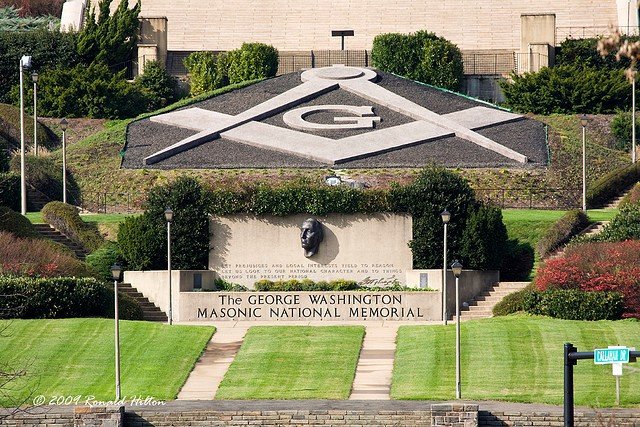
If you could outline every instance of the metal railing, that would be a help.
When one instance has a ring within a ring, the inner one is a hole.
[[[477,198],[483,201],[497,206],[501,208],[540,209],[568,209],[579,208],[581,205],[581,190],[577,188],[548,188],[544,189],[522,188],[479,188],[474,190]]]
[[[142,212],[144,203],[146,200],[146,194],[129,192],[84,192],[79,198],[72,197],[70,201],[75,205],[80,207],[85,210],[94,213],[131,213]]]
[[[623,34],[630,35],[640,35],[640,28],[637,26],[561,26],[556,28],[556,33],[555,35],[556,43],[560,43],[564,40],[570,38],[577,39],[598,37],[611,35],[613,31],[618,30]]]
[[[299,71],[304,69],[324,67],[336,64],[343,64],[348,66],[361,67],[368,67],[371,63],[371,53],[367,50],[313,50],[309,51],[289,52],[280,52],[279,57],[278,75]]]
[[[470,53],[462,52],[462,56],[465,75],[501,75],[508,74],[516,69],[516,61],[514,53]]]

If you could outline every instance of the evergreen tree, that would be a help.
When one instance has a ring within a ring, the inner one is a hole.
[[[140,1],[130,10],[128,0],[122,0],[114,14],[110,16],[110,5],[113,0],[100,0],[98,7],[98,17],[94,8],[89,11],[83,30],[79,34],[77,49],[80,56],[87,65],[95,61],[103,62],[113,70],[117,71],[125,68],[127,62],[131,60],[136,43],[139,26],[138,15],[140,11]]]

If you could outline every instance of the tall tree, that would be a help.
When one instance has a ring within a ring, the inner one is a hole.
[[[97,17],[95,8],[91,8],[88,13],[85,25],[78,38],[78,52],[84,62],[88,64],[97,61],[107,64],[112,70],[116,71],[126,68],[127,62],[131,60],[136,44],[139,26],[138,15],[140,11],[140,2],[130,9],[128,0],[122,0],[112,16],[109,11],[112,0],[101,0],[98,5],[98,13]]]

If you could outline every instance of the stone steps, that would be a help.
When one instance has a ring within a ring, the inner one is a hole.
[[[66,236],[48,224],[34,224],[34,230],[44,238],[60,243],[67,247],[74,252],[77,258],[81,260],[85,260],[87,253],[81,246],[71,240]]]
[[[577,235],[590,236],[599,234],[605,227],[610,221],[599,221],[589,225]],[[555,251],[545,259],[553,259],[558,258],[563,256],[565,251],[566,246],[563,246]]]
[[[49,198],[39,191],[29,186],[27,188],[27,202],[28,206],[31,211],[36,211],[38,212],[42,210],[45,205],[51,201]]]
[[[149,301],[146,297],[130,284],[126,283],[120,283],[118,286],[118,291],[128,295],[136,300],[142,309],[143,315],[143,320],[147,321],[168,322],[168,316],[153,303]]]
[[[487,318],[493,316],[492,311],[493,307],[507,295],[522,289],[527,286],[530,282],[500,282],[495,284],[479,295],[472,301],[470,302],[468,307],[461,307],[461,321],[476,319]]]

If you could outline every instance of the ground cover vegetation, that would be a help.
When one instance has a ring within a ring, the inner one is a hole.
[[[42,210],[42,217],[45,222],[51,225],[75,243],[81,246],[89,253],[94,251],[100,247],[104,242],[95,225],[84,222],[80,217],[76,208],[72,205],[56,201],[48,203]]]
[[[411,34],[390,33],[377,35],[374,39],[371,53],[373,66],[385,72],[393,73],[420,82],[451,90],[459,90],[463,77],[462,53],[457,46],[444,38],[436,36],[433,32],[419,31]]]
[[[60,24],[60,19],[56,16],[47,15],[33,16],[21,15],[22,10],[10,5],[4,7],[0,7],[0,31],[25,31],[39,29],[58,29]],[[4,1],[1,6],[4,6]]]
[[[571,341],[581,352],[621,344],[637,347],[640,324],[637,320],[585,322],[553,319],[539,316],[516,315],[461,323],[461,360],[462,398],[472,400],[499,400],[536,403],[561,404],[563,399],[562,344]],[[455,385],[455,325],[445,326],[404,326],[399,329],[391,392],[393,399],[447,400],[454,397]],[[575,366],[575,405],[602,407],[614,406],[615,384],[609,366],[600,366],[584,361]],[[640,376],[634,368],[625,370],[621,386],[621,406],[639,405],[640,397],[635,391],[640,385]]]
[[[240,350],[228,370],[216,393],[216,399],[347,399],[350,393],[364,334],[364,326],[332,326],[318,327],[278,326],[276,327],[253,327],[247,332]]]
[[[19,395],[3,394],[0,398],[0,406],[11,406],[11,402],[21,402],[24,395],[44,395],[48,400],[56,396],[82,396],[83,400],[77,404],[84,404],[87,398],[103,401],[114,400],[114,352],[113,348],[114,326],[113,319],[59,319],[55,320],[11,320],[0,339],[0,359],[9,366],[20,367],[26,372],[12,386],[12,390],[17,390]],[[129,399],[133,396],[152,396],[158,400],[174,399],[214,331],[214,327],[167,325],[150,322],[120,321],[122,395]]]

